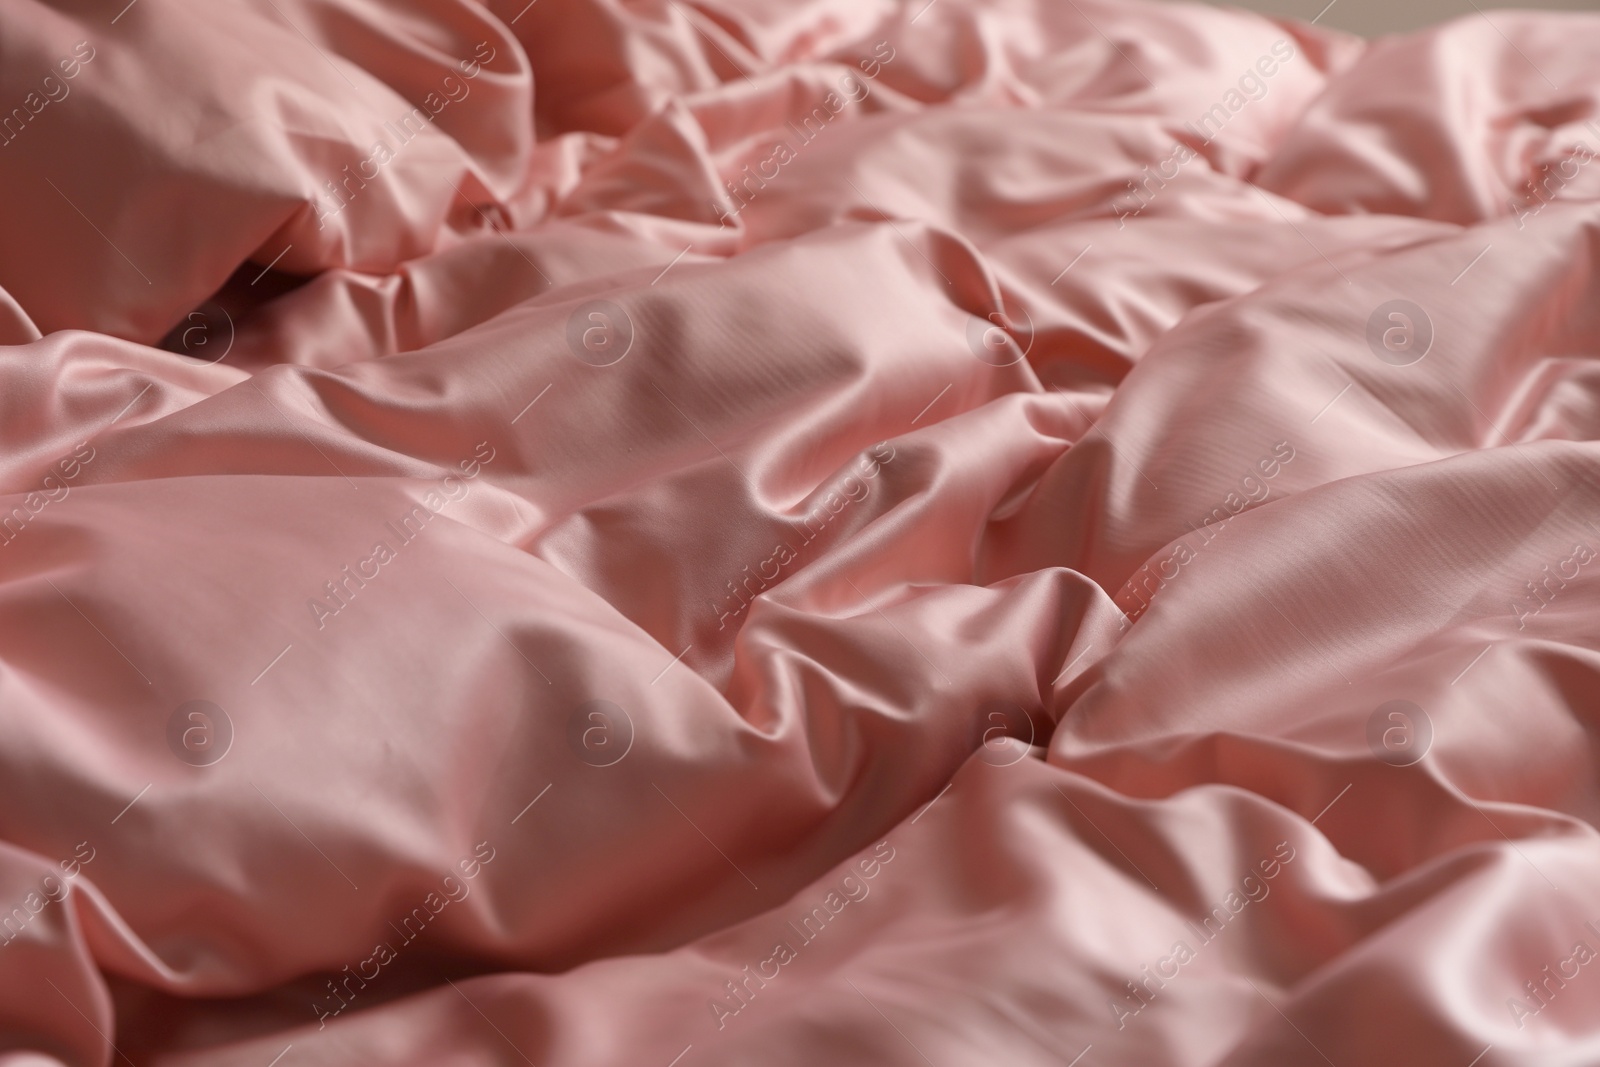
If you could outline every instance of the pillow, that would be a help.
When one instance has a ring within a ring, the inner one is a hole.
[[[502,23],[470,0],[246,0],[222,5],[196,0],[141,2],[74,15],[35,0],[15,0],[0,10],[0,201],[9,205],[8,240],[0,250],[0,284],[43,332],[83,328],[153,344],[247,261],[298,274],[342,266],[383,273],[499,216],[525,174],[533,146],[531,73],[521,48]]]

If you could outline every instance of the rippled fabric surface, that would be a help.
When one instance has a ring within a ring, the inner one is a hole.
[[[1377,43],[1212,8],[1105,0],[538,0],[9,1],[0,25],[0,1021],[0,1065],[1184,1065],[1575,1065],[1600,1062],[1600,370],[1600,16],[1491,13]]]

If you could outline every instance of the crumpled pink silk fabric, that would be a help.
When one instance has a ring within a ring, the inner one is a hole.
[[[1600,1063],[1600,371],[1600,17],[1496,12],[1376,43],[1232,11],[1116,0],[493,0],[8,1],[0,17],[0,819],[0,1065],[1107,1065],[1576,1065]]]

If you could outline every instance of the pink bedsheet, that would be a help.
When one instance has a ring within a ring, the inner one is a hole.
[[[1377,43],[1233,11],[1117,0],[234,0],[5,0],[0,41],[0,1065],[436,1065],[1576,1065],[1600,1063],[1600,370],[1600,16],[1493,12]]]

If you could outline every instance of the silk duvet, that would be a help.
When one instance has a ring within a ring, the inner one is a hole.
[[[3,1067],[418,1065],[1572,1065],[1600,1061],[1600,16],[1475,10],[1432,30],[1375,41],[1231,10],[1119,0],[7,0],[0,18],[0,1054]]]

